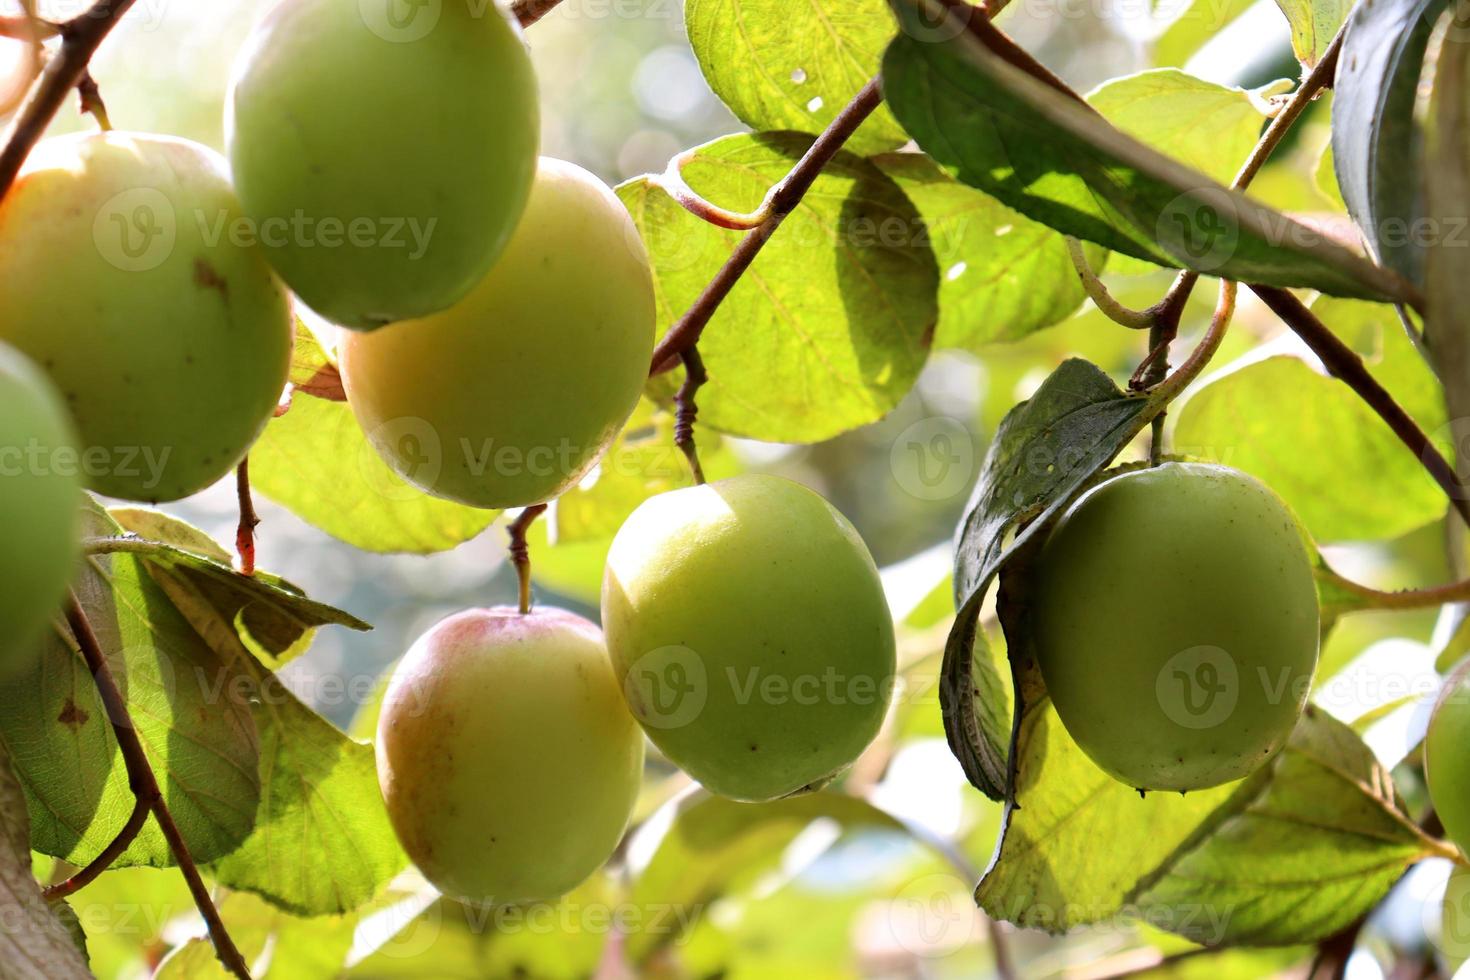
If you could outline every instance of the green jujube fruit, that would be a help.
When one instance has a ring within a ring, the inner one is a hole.
[[[746,475],[654,496],[639,506],[616,534],[607,560],[601,606],[609,653],[632,712],[664,754],[712,792],[738,800],[767,801],[825,784],[850,765],[877,734],[888,707],[896,661],[894,629],[877,570],[858,532],[825,499],[800,484],[768,475]]]
[[[1051,534],[1034,568],[1029,619],[1035,654],[1055,708],[1070,735],[1101,769],[1135,788],[1185,791],[1213,786],[1248,775],[1283,747],[1305,703],[1318,654],[1318,609],[1311,558],[1294,515],[1273,491],[1247,474],[1218,465],[1173,462],[1111,478],[1076,501]]]
[[[283,0],[256,28],[236,63],[226,104],[226,134],[235,183],[255,232],[291,289],[314,311],[343,326],[362,330],[438,312],[462,299],[489,270],[521,217],[535,171],[540,125],[536,79],[522,37],[498,3],[363,3],[358,0]]]
[[[219,154],[191,141],[153,135],[108,132],[50,138],[38,147],[0,206],[0,338],[26,353],[56,384],[79,432],[83,480],[89,488],[110,496],[150,503],[178,500],[206,488],[235,469],[272,416],[287,381],[293,333],[288,294],[259,249],[237,234],[242,216]]]

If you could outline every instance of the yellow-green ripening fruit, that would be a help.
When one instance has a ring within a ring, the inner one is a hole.
[[[1447,680],[1430,722],[1425,744],[1425,763],[1428,786],[1433,804],[1449,838],[1464,851],[1470,854],[1470,667],[1461,667]]]
[[[82,449],[82,478],[88,487],[106,495],[155,504],[188,496],[224,477],[238,464],[268,422],[286,385],[293,336],[288,294],[259,249],[241,231],[242,216],[219,155],[196,143],[162,136],[109,132],[53,138],[41,144],[0,206],[0,337],[25,353],[54,380],[75,422]]]
[[[768,475],[747,475],[658,495],[642,503],[617,533],[606,562],[601,614],[613,663],[632,712],[665,755],[714,793],[737,800],[768,801],[827,783],[855,760],[878,733],[889,702],[895,669],[895,637],[890,613],[873,560],[851,524],[821,496],[796,483]]]
[[[1454,975],[1470,957],[1470,869],[1457,865],[1450,874],[1439,911],[1440,917],[1438,936],[1435,946],[1444,965],[1446,974]]]
[[[599,630],[584,619],[559,609],[538,609],[526,615],[509,608],[467,610],[438,623],[415,643],[396,669],[382,704],[376,746],[379,781],[392,825],[407,854],[430,882],[453,898],[482,905],[551,900],[575,888],[608,860],[625,830],[641,785],[644,738],[620,697]]]
[[[635,408],[648,374],[655,332],[654,290],[647,254],[625,207],[600,180],[572,163],[542,159],[525,217],[499,261],[469,296],[448,311],[374,332],[345,334],[338,352],[348,399],[371,444],[401,477],[431,494],[472,506],[502,508],[546,502],[573,486],[592,468]]]
[[[1318,655],[1318,610],[1311,557],[1293,514],[1274,492],[1245,473],[1217,465],[1169,463],[1112,478],[1082,497],[1063,518],[1045,546],[1035,570],[1030,621],[1036,656],[1061,721],[1086,754],[1107,773],[1135,788],[1185,791],[1213,786],[1245,776],[1270,759],[1286,743],[1304,705]]]
[[[273,262],[297,296],[319,314],[343,326],[367,330],[444,310],[466,295],[493,265],[522,214],[533,178],[540,135],[536,79],[521,34],[496,1],[284,0],[258,25],[236,63],[226,105],[226,134],[237,191]]]
[[[51,616],[58,610],[78,555],[79,535],[78,516],[82,498],[79,476],[81,458],[72,426],[59,396],[47,378],[18,351],[0,343],[0,543],[0,679],[20,668],[34,651],[37,637]]]

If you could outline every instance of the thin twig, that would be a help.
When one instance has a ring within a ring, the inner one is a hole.
[[[1335,587],[1365,600],[1370,608],[1389,610],[1407,610],[1438,607],[1450,603],[1470,601],[1470,579],[1430,587],[1389,591],[1382,591],[1346,578],[1328,567],[1325,574]]]
[[[256,567],[255,529],[262,523],[254,507],[249,476],[249,460],[248,455],[239,465],[236,472],[239,513],[239,522],[237,527],[236,546],[240,561],[240,572],[248,577],[255,575]]]
[[[1155,319],[1151,311],[1146,310],[1140,311],[1127,308],[1115,299],[1093,269],[1088,261],[1081,242],[1073,236],[1064,236],[1070,258],[1086,294],[1102,314],[1115,322],[1130,329],[1149,329],[1154,325]]]
[[[1332,332],[1290,291],[1275,287],[1251,285],[1251,289],[1296,333],[1317,356],[1330,374],[1347,384],[1389,427],[1405,446],[1411,450],[1448,496],[1453,507],[1466,522],[1470,524],[1470,504],[1465,483],[1460,480],[1454,469],[1419,426],[1371,374],[1358,354]]]
[[[517,20],[522,27],[527,27],[535,23],[558,5],[562,0],[514,0],[510,6],[511,15]]]
[[[49,886],[42,891],[46,901],[54,902],[70,896],[93,881],[116,861],[139,834],[150,811],[149,803],[142,795],[135,796],[135,805],[129,820],[103,851],[89,864],[61,882]]]
[[[697,417],[696,393],[709,379],[697,346],[693,345],[682,351],[681,356],[685,371],[685,378],[675,397],[675,421],[674,442],[689,462],[695,482],[701,485],[706,482],[695,444],[694,427]]]
[[[527,536],[530,526],[548,507],[546,502],[526,507],[508,527],[510,539],[508,548],[512,563],[518,574],[518,609],[523,614],[528,614],[531,610],[531,569]]]
[[[1237,293],[1237,284],[1229,280],[1221,280],[1217,304],[1205,336],[1182,365],[1150,391],[1150,395],[1167,405],[1201,374],[1220,347],[1234,313]]]
[[[767,218],[742,238],[729,258],[691,307],[667,332],[655,349],[650,368],[650,375],[672,368],[686,349],[693,346],[724,300],[789,213],[794,210],[817,177],[857,128],[866,120],[883,100],[877,78],[867,84],[827,127],[769,197],[771,211]]]
[[[90,9],[58,26],[61,44],[31,88],[24,103],[6,130],[0,152],[0,198],[4,197],[13,183],[31,149],[40,139],[71,90],[78,84],[98,46],[135,0],[99,0]]]
[[[1233,180],[1231,187],[1243,190],[1253,179],[1309,104],[1325,89],[1331,86],[1336,69],[1346,27],[1345,23],[1333,38],[1317,63],[1278,114],[1273,118]]]
[[[76,594],[69,594],[65,612],[67,621],[90,671],[113,730],[128,776],[130,789],[136,797],[146,801],[168,844],[187,883],[194,901],[203,918],[219,959],[226,969],[242,980],[250,980],[248,966],[227,932],[179,829],[166,805],[156,777],[105,655]]]

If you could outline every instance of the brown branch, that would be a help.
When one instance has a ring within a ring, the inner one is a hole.
[[[1390,428],[1403,444],[1416,454],[1421,463],[1449,497],[1451,504],[1465,521],[1470,525],[1470,506],[1465,485],[1448,462],[1418,425],[1368,371],[1360,356],[1332,332],[1292,293],[1285,289],[1251,284],[1251,289],[1295,332],[1318,357],[1331,375],[1346,383]]]
[[[675,427],[674,438],[675,444],[684,454],[690,465],[695,482],[702,485],[706,480],[698,457],[694,434],[694,427],[697,416],[696,393],[709,380],[696,344],[682,351],[681,358],[687,374],[675,397]]]
[[[523,614],[528,614],[531,610],[531,570],[527,534],[531,525],[549,506],[545,503],[527,506],[509,526],[510,541],[508,548],[512,562],[517,572],[518,580],[519,611]]]
[[[557,6],[562,0],[514,0],[510,6],[510,13],[522,27],[527,27],[535,23]]]
[[[236,544],[240,562],[240,572],[247,577],[254,576],[256,569],[255,529],[262,523],[254,507],[249,476],[249,460],[248,455],[239,465],[236,471],[237,493],[239,509],[239,522],[237,527]]]
[[[203,918],[219,959],[227,970],[242,980],[250,980],[248,966],[227,932],[179,829],[166,805],[156,777],[100,644],[74,591],[69,596],[65,612],[67,621],[90,671],[113,730],[128,776],[129,786],[135,797],[146,802],[165,838]]]
[[[1332,85],[1346,28],[1345,23],[1329,44],[1317,63],[1283,108],[1272,120],[1232,182],[1232,188],[1243,190],[1253,179],[1309,104],[1325,89]]]
[[[0,200],[8,192],[31,149],[41,138],[70,91],[80,82],[95,50],[135,0],[100,0],[83,13],[57,26],[61,44],[31,88],[24,103],[6,130],[0,154]]]
[[[94,880],[103,872],[109,869],[139,834],[150,811],[148,802],[143,796],[137,795],[132,813],[123,828],[101,853],[85,867],[66,879],[43,890],[43,896],[47,901],[54,902],[70,896]]]
[[[789,213],[794,210],[820,173],[847,140],[883,100],[876,77],[867,84],[820,135],[801,159],[774,189],[769,198],[771,209],[769,216],[742,238],[729,258],[688,311],[670,329],[655,348],[650,369],[650,375],[671,369],[685,350],[693,346],[724,300]]]

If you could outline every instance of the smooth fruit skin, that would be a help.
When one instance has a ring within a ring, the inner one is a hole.
[[[370,333],[345,334],[338,354],[349,400],[370,442],[399,475],[433,495],[484,508],[525,506],[550,500],[576,484],[600,457],[635,408],[648,373],[655,332],[654,292],[647,254],[623,205],[599,179],[571,163],[542,159],[525,217],[500,260],[468,298],[444,313]]]
[[[849,765],[876,736],[886,712],[895,670],[895,634],[877,571],[862,540],[847,520],[818,494],[794,482],[767,475],[747,475],[658,495],[644,502],[617,532],[608,557],[602,595],[602,617],[612,661],[630,708],[665,755],[714,793],[738,800],[769,801],[824,783]]]
[[[1426,776],[1432,801],[1448,836],[1462,849],[1470,853],[1470,667],[1461,667],[1447,681],[1429,725],[1425,745]]]
[[[367,329],[444,310],[464,297],[493,265],[521,216],[534,175],[540,125],[536,79],[520,33],[496,2],[399,3],[394,0],[284,0],[260,23],[237,61],[227,102],[227,143],[238,193],[280,272],[297,295],[317,313],[346,327]]]
[[[46,377],[17,350],[0,343],[0,540],[5,544],[0,549],[0,678],[18,669],[35,653],[34,643],[42,629],[60,605],[79,553],[79,510],[82,500],[76,437],[59,395]]]
[[[1217,785],[1249,774],[1275,754],[1287,740],[1304,705],[1318,652],[1318,610],[1311,559],[1292,513],[1271,490],[1250,476],[1220,465],[1167,463],[1110,479],[1074,504],[1050,537],[1035,568],[1030,619],[1037,659],[1061,721],[1088,756],[1110,775],[1136,788],[1185,791]]]
[[[452,897],[480,905],[552,900],[576,887],[608,859],[623,834],[641,785],[643,736],[621,700],[598,628],[586,620],[559,609],[540,608],[525,616],[513,608],[472,609],[444,620],[425,633],[403,658],[388,687],[378,725],[376,749],[379,781],[393,827],[410,858],[435,886]]]
[[[57,138],[41,143],[0,207],[0,338],[26,353],[57,384],[82,440],[85,484],[103,494],[147,503],[180,499],[208,486],[235,468],[270,418],[286,385],[292,339],[289,297],[260,251],[229,232],[241,216],[219,155],[193,142],[158,136],[110,132]]]

